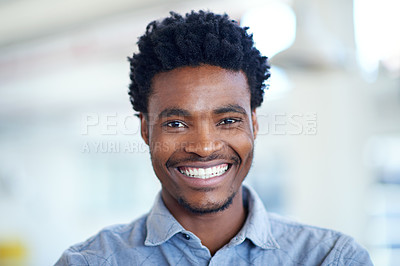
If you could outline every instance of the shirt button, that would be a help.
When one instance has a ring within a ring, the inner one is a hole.
[[[190,236],[189,235],[184,233],[183,235],[186,240],[190,240]]]

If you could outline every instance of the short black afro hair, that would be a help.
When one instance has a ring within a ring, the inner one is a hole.
[[[252,35],[247,33],[247,27],[243,28],[225,14],[220,15],[204,11],[195,12],[193,11],[184,17],[171,11],[170,16],[161,21],[153,21],[146,27],[146,32],[138,41],[139,52],[129,58],[131,71],[130,76],[131,82],[129,89],[130,100],[133,106],[134,110],[147,114],[148,98],[151,92],[151,83],[154,76],[158,73],[185,66],[198,66],[202,64],[217,66],[230,70],[237,71],[241,70],[246,74],[251,96],[251,106],[253,110],[262,104],[265,85],[264,81],[270,77],[268,60],[254,46]]]

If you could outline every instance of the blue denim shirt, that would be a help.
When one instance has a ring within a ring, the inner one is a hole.
[[[372,265],[367,251],[358,244],[350,237],[335,231],[302,224],[288,220],[280,216],[267,212],[257,194],[250,187],[243,187],[245,203],[248,207],[248,216],[243,227],[233,239],[212,256],[207,248],[201,244],[200,239],[195,235],[181,226],[166,208],[159,194],[150,213],[127,225],[119,225],[106,228],[85,242],[75,245],[66,250],[55,265],[199,265],[327,265]]]

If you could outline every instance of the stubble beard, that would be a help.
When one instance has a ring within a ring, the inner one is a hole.
[[[210,203],[206,204],[203,206],[199,207],[195,206],[187,201],[184,197],[179,197],[178,199],[178,203],[187,210],[193,214],[202,215],[220,212],[225,210],[226,209],[232,204],[233,200],[236,195],[237,191],[233,191],[229,197],[223,202],[215,203]]]

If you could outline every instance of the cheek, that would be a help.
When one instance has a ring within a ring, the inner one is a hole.
[[[254,139],[251,137],[244,137],[246,138],[242,138],[240,143],[240,147],[237,147],[237,151],[242,160],[241,165],[239,169],[238,176],[242,179],[244,179],[247,175],[252,165],[253,159],[254,143]],[[236,142],[239,143],[239,140]]]
[[[241,161],[242,159],[242,164],[245,164],[247,160],[252,159],[252,153],[254,146],[254,139],[253,135],[249,134],[245,134],[241,133],[243,134],[230,135],[228,142],[233,149],[233,150],[237,152],[240,157]]]
[[[170,149],[166,143],[160,140],[156,140],[152,139],[149,144],[150,148],[151,161],[152,163],[153,169],[156,175],[159,180],[164,185],[168,183],[170,181],[165,177],[169,175],[168,174],[165,166],[167,161],[169,157],[169,151]]]
[[[175,151],[179,145],[179,141],[172,137],[164,134],[159,134],[159,132],[154,132],[151,137],[149,141],[149,146],[153,164],[155,167],[160,166],[165,166],[165,164],[170,157]]]

